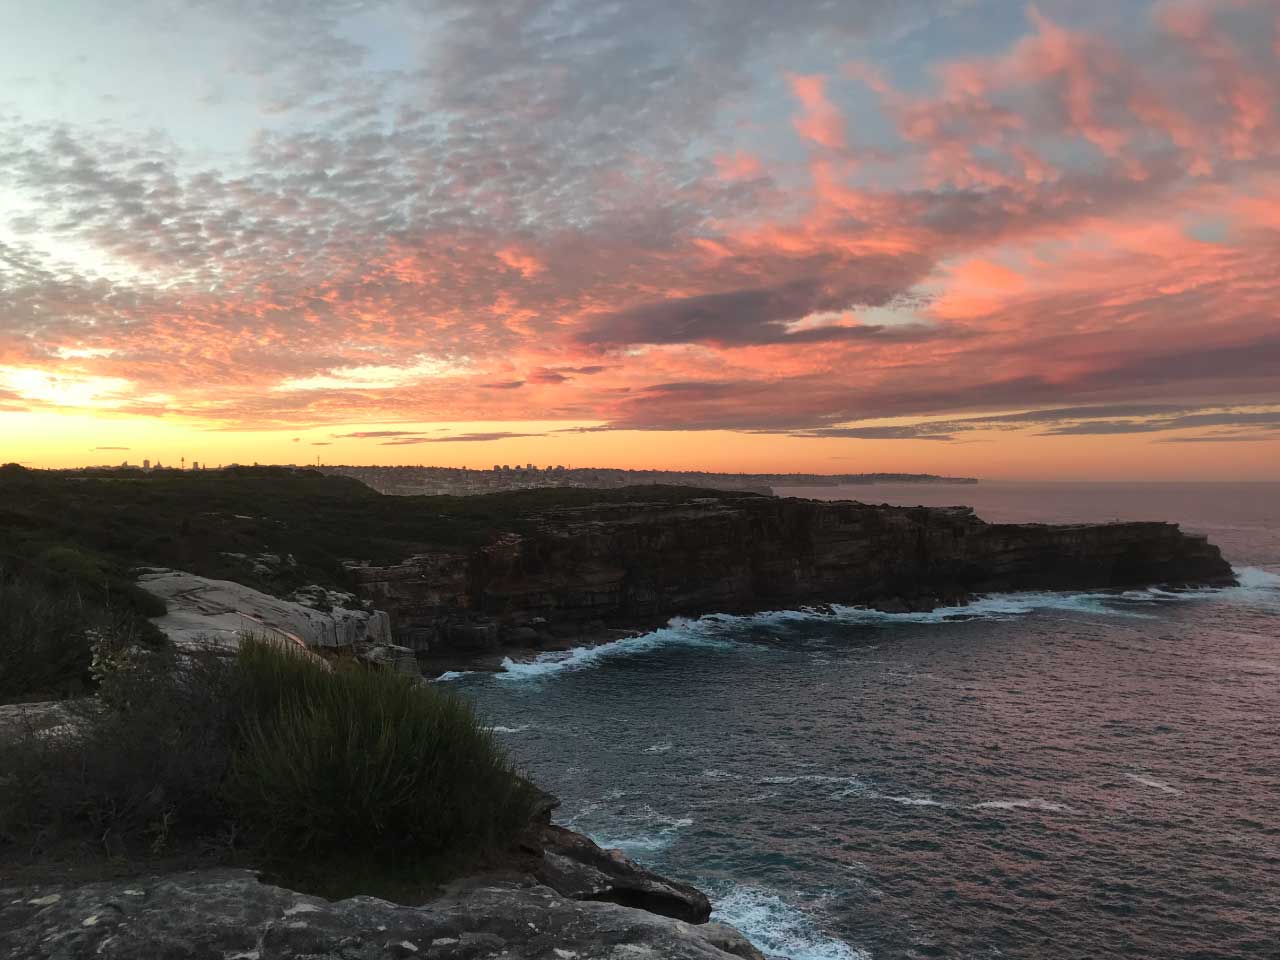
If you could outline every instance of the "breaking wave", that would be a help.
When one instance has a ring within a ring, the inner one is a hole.
[[[498,675],[500,679],[511,680],[539,679],[596,665],[610,658],[646,653],[664,646],[694,646],[728,650],[735,645],[732,640],[716,636],[704,626],[711,618],[692,620],[673,618],[667,627],[639,636],[625,638],[600,645],[574,648],[570,650],[546,653],[528,661],[516,661],[506,657],[503,662],[504,671]]]
[[[729,924],[742,931],[757,948],[769,955],[784,956],[793,960],[870,960],[870,954],[824,934],[810,916],[783,901],[777,894],[748,885],[736,885],[715,900],[712,919]]]
[[[598,665],[611,658],[644,654],[669,645],[726,649],[739,646],[743,632],[820,623],[844,625],[943,624],[973,621],[1011,621],[1044,610],[1117,617],[1149,619],[1142,607],[1210,598],[1280,604],[1280,576],[1252,567],[1236,571],[1241,584],[1236,587],[1179,590],[1153,589],[1065,593],[1046,591],[992,594],[966,604],[942,607],[930,611],[895,613],[838,604],[817,608],[767,611],[749,615],[712,614],[695,619],[673,618],[667,626],[645,634],[596,645],[546,653],[524,662],[505,657],[499,678],[511,681],[545,678]],[[455,679],[466,674],[451,672],[436,679]]]

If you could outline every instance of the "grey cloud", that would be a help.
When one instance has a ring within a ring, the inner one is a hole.
[[[826,326],[790,331],[786,325],[816,312],[844,309],[856,305],[884,305],[905,291],[914,279],[907,264],[889,261],[873,262],[874,258],[858,262],[859,271],[867,274],[865,286],[845,277],[840,285],[814,278],[794,281],[778,287],[747,289],[655,302],[604,316],[576,336],[581,343],[596,345],[653,344],[706,342],[727,345],[802,343],[862,340],[907,342],[944,336],[946,332],[920,324],[888,327],[884,325]]]
[[[1251,412],[1224,411],[1190,414],[1182,416],[1141,421],[1103,421],[1085,422],[1058,427],[1048,431],[1044,435],[1066,435],[1142,433],[1224,426],[1246,426],[1270,429],[1280,429],[1280,411]]]

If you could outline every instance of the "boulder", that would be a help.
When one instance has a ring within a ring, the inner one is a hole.
[[[208,960],[377,960],[418,957],[439,960],[502,956],[514,960],[592,960],[598,958],[637,960],[764,960],[739,932],[716,924],[694,925],[615,903],[571,900],[545,886],[500,882],[457,890],[423,906],[403,906],[366,896],[332,902],[262,883],[249,870],[215,869],[140,879],[111,880],[90,884],[0,888],[0,955],[13,960],[134,960],[138,958]]]
[[[357,649],[357,657],[362,661],[375,666],[420,678],[422,674],[415,652],[409,648],[392,644],[376,644]]]

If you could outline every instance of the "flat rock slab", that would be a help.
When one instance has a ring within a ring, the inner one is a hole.
[[[388,958],[538,958],[542,960],[661,960],[762,960],[762,955],[735,929],[717,924],[695,925],[613,903],[570,901],[544,886],[495,884],[467,890],[419,907],[402,906],[366,896],[333,902],[260,883],[250,871],[219,869],[66,887],[0,888],[0,956],[17,960],[180,960],[370,960]]]
[[[300,642],[310,647],[347,647],[366,643],[391,644],[390,625],[386,612],[336,607],[330,610],[321,610],[270,595],[235,582],[212,579],[174,570],[151,570],[139,576],[139,586],[164,600],[168,607],[166,615],[152,620],[177,646],[189,646],[209,640],[235,649],[243,633],[257,633]]]

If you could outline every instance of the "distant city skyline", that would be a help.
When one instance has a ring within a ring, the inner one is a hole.
[[[1280,477],[1280,15],[1276,0],[896,0],[595,3],[338,0],[289,3],[70,0],[0,1],[0,31],[9,41],[0,69],[0,458],[47,466],[82,465],[116,447],[158,460],[408,463],[551,462],[726,471],[906,471],[1016,479],[1263,479]]]

